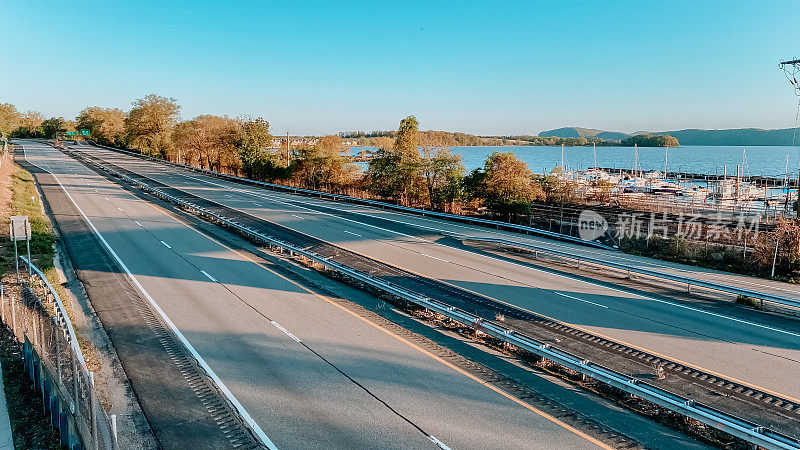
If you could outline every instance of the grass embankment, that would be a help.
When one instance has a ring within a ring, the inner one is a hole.
[[[36,266],[48,276],[55,275],[53,266],[55,235],[47,218],[42,211],[38,193],[30,173],[15,165],[9,164],[8,168],[3,168],[3,188],[10,194],[0,198],[4,200],[2,219],[0,226],[3,233],[0,245],[0,274],[5,274],[14,270],[14,247],[8,234],[10,217],[14,215],[28,215],[31,225],[31,241],[30,246],[31,258]],[[26,247],[24,242],[18,242],[18,250],[20,254],[25,255]]]
[[[36,265],[52,280],[58,279],[53,264],[55,236],[48,220],[42,211],[38,194],[31,174],[17,166],[7,159],[0,170],[0,234],[0,280],[11,281],[15,280],[14,248],[8,233],[11,215],[28,215],[31,223],[32,236],[31,243],[31,257]],[[0,332],[0,361],[2,365],[4,385],[15,448],[20,449],[36,448],[49,449],[60,448],[57,433],[42,412],[42,402],[40,394],[36,393],[24,370],[19,347],[12,342],[11,334],[3,328]],[[20,253],[26,251],[24,242],[19,248]]]

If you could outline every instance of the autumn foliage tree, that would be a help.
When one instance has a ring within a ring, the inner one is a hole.
[[[487,207],[494,212],[503,214],[522,213],[528,213],[532,201],[544,199],[544,193],[539,185],[535,182],[533,174],[525,162],[516,157],[512,152],[505,153],[493,152],[485,162],[481,186],[485,203]]]
[[[19,115],[18,119],[17,128],[12,132],[12,136],[23,138],[35,138],[43,136],[42,125],[45,119],[44,115],[38,112],[29,110]]]
[[[297,157],[294,162],[293,176],[303,185],[312,189],[322,189],[339,192],[346,188],[356,179],[357,168],[342,155],[342,140],[338,136],[330,135],[318,139],[316,144],[301,148],[296,151]]]
[[[413,116],[409,116],[401,121],[396,137],[391,147],[382,147],[377,150],[369,164],[366,176],[368,189],[375,194],[384,197],[391,198],[404,205],[418,203],[425,191],[422,170],[422,160],[420,152],[420,136],[417,119]]]
[[[0,103],[0,137],[8,137],[11,133],[18,125],[20,115],[16,107],[9,103]]]
[[[171,139],[173,128],[179,118],[180,107],[176,99],[159,96],[155,94],[150,94],[133,102],[133,107],[125,121],[124,126],[129,146],[146,154],[167,159],[172,145]]]
[[[90,138],[100,143],[108,145],[121,146],[125,145],[125,121],[127,114],[119,108],[105,108],[97,106],[84,108],[76,117],[77,127],[80,129],[88,129],[90,134]]]
[[[238,172],[240,165],[237,153],[237,144],[241,138],[241,123],[234,119],[211,115],[200,115],[191,120],[178,123],[173,130],[172,137],[176,161],[186,164],[197,165],[201,168],[232,173]]]

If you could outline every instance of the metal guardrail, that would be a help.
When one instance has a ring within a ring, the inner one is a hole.
[[[532,244],[498,238],[490,238],[447,233],[451,237],[462,240],[468,240],[494,243],[507,246],[521,248],[539,253],[554,255],[562,258],[615,269],[659,279],[666,280],[687,285],[687,290],[691,290],[692,286],[700,287],[736,295],[744,296],[793,307],[800,307],[800,300],[793,299],[764,292],[756,291],[686,276],[669,273],[610,261],[589,256],[581,255],[555,249],[546,248]]]
[[[676,395],[633,377],[602,366],[519,333],[494,321],[488,320],[442,302],[411,291],[387,281],[349,267],[288,243],[260,233],[256,230],[157,189],[108,167],[100,166],[106,171],[163,199],[195,212],[199,215],[234,229],[243,235],[300,256],[331,270],[412,303],[517,347],[626,392],[735,436],[748,442],[769,449],[800,449],[800,441],[681,396]]]
[[[134,152],[101,145],[93,143],[98,147],[181,168],[238,183],[252,185],[279,191],[309,196],[313,196],[362,205],[394,210],[424,216],[428,216],[450,221],[472,224],[478,224],[483,226],[539,236],[609,250],[615,250],[614,248],[597,242],[585,240],[572,236],[532,227],[487,219],[464,216],[409,207],[368,199],[362,199],[346,195],[330,193],[253,180],[173,162]]]
[[[377,201],[286,186],[252,180],[171,162],[129,151],[104,146],[100,147],[175,166],[244,184],[250,184],[293,193],[326,197],[331,199],[401,211],[468,223],[476,223],[494,226],[504,229],[528,233],[608,250],[617,250],[599,243],[583,240],[570,236],[529,227],[484,219],[474,218],[407,207]],[[732,294],[744,296],[792,307],[800,307],[800,300],[708,281],[690,277],[666,273],[648,269],[635,267],[590,257],[574,255],[569,253],[498,238],[476,238],[455,234],[449,234],[454,237],[475,240],[490,241],[513,246],[531,249],[544,253],[548,253],[561,257],[613,268],[652,277],[686,284],[688,289],[695,286]]]
[[[97,395],[93,372],[88,370],[83,354],[78,344],[77,336],[64,306],[58,294],[40,270],[23,256],[18,256],[28,271],[28,280],[23,279],[17,297],[4,293],[0,298],[0,317],[22,347],[25,370],[36,389],[42,393],[43,410],[58,431],[62,446],[71,449],[118,449],[115,415],[108,416]]]

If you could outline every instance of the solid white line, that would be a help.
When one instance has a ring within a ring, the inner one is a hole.
[[[210,181],[187,175],[181,174],[181,176],[198,181],[202,183],[213,185],[235,191],[271,200],[275,202],[310,211],[315,213],[329,216],[354,223],[422,241],[431,243],[449,248],[453,248],[439,243],[380,227],[337,216],[333,214],[323,212],[279,200],[270,195],[250,191],[220,184]],[[639,298],[656,301],[665,304],[720,318],[727,319],[735,322],[754,326],[760,328],[793,336],[800,337],[800,333],[797,333],[768,326],[753,322],[711,312],[696,308],[675,303],[640,294],[633,294],[624,290],[584,280],[582,282],[589,285],[627,294]],[[572,282],[578,281],[573,278],[562,275],[557,275],[547,271],[509,261],[504,261],[510,264],[520,267],[552,275],[569,280]],[[455,249],[461,251],[491,259],[497,261],[497,258],[468,251],[461,249]],[[406,223],[401,221],[394,221],[400,223]],[[431,227],[426,227],[430,229],[437,230]],[[554,292],[551,289],[546,291]]]
[[[759,280],[731,279],[731,275],[712,272],[700,272],[694,271],[690,268],[686,269],[650,261],[644,261],[625,255],[614,255],[595,250],[551,242],[545,238],[536,238],[480,228],[476,230],[475,226],[448,222],[448,226],[458,227],[473,232],[473,236],[478,236],[482,233],[501,236],[507,239],[520,239],[524,242],[531,242],[535,245],[541,245],[547,248],[558,248],[570,251],[574,251],[612,260],[616,259],[626,264],[634,265],[639,264],[650,267],[664,268],[689,275],[700,275],[712,278],[717,278],[729,283],[734,282],[766,289],[775,289],[792,294],[799,295],[798,291],[787,287],[762,284]],[[422,225],[418,223],[400,220],[395,216],[403,214],[395,211],[381,211],[383,219],[410,226],[443,233],[450,233],[450,231],[435,227]],[[350,213],[363,216],[370,216],[367,212],[363,211],[363,206],[355,206],[349,210]],[[437,219],[421,216],[413,219],[437,224]],[[699,276],[697,280],[703,280]]]
[[[223,185],[191,176],[182,174],[181,176],[207,184],[225,188],[232,191],[246,194],[265,199],[292,207],[308,211],[313,213],[325,215],[333,217],[337,219],[355,223],[367,227],[372,228],[425,242],[433,242],[431,241],[407,234],[358,221],[338,216],[328,213],[286,202],[278,199],[273,196],[265,194]],[[300,218],[300,217],[290,213],[287,214]]]
[[[593,286],[611,290],[640,298],[654,301],[692,311],[748,325],[797,337],[800,337],[800,333],[798,333],[769,326],[696,308],[640,294],[633,294],[621,289],[599,284],[591,281],[582,280],[581,282]],[[338,219],[357,223],[361,225],[418,240],[431,243],[449,248],[454,248],[436,242],[399,232],[341,217],[335,215],[288,203],[264,194],[255,193],[251,191],[241,189],[231,188],[231,190],[268,199],[283,204],[310,211],[319,214],[330,216]],[[524,265],[510,261],[504,261],[510,264],[520,267],[552,275],[569,280],[573,282],[577,280],[563,275],[557,275],[547,271]],[[229,187],[194,177],[183,175],[186,177],[205,183],[227,188]],[[487,255],[483,255],[461,249],[455,249],[494,260],[499,260]],[[596,303],[576,298],[574,299],[594,304]],[[405,222],[397,221],[397,222],[406,224]],[[432,227],[424,227],[434,230]],[[556,291],[549,290],[551,293]]]
[[[214,381],[223,393],[237,410],[242,417],[252,428],[263,444],[271,450],[277,450],[277,448],[222,381],[200,355],[145,289],[90,220],[68,192],[53,171],[47,170],[54,177],[69,199],[101,242],[114,258],[123,270],[178,338],[199,364]],[[27,152],[25,152],[26,161],[30,162],[27,158]],[[38,166],[41,170],[46,170]]]
[[[301,340],[295,336],[290,332],[275,321],[271,321],[272,324],[288,336],[294,340],[299,343],[301,343]]]
[[[420,255],[437,260],[448,263],[451,262],[444,259],[429,255],[428,254],[420,253]]]
[[[443,450],[451,450],[450,448],[438,439],[432,435],[428,435],[429,440],[430,440],[438,447]]]
[[[172,247],[162,240],[160,242],[166,247],[169,249],[173,248]]]
[[[572,299],[583,302],[591,304],[607,309],[609,308],[608,306],[593,302],[576,297],[570,295],[555,291],[551,291],[557,295]]]
[[[201,270],[201,274],[202,273],[213,282],[217,282],[217,280],[205,271]]]

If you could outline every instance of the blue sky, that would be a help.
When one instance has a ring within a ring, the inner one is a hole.
[[[533,133],[562,126],[581,126],[623,131],[744,127],[780,128],[793,126],[797,101],[777,65],[779,59],[800,55],[800,39],[795,24],[800,16],[800,1],[532,2],[405,1],[401,2],[171,2],[77,2],[0,0],[0,55],[4,64],[0,72],[0,101],[52,115],[75,116],[83,107],[93,105],[129,108],[132,100],[152,92],[179,99],[184,119],[205,113],[264,116],[275,133],[318,134],[350,130],[395,129],[401,117],[415,113],[424,128],[491,134]]]

